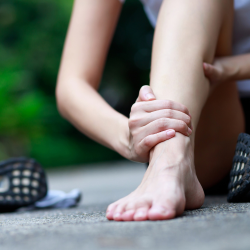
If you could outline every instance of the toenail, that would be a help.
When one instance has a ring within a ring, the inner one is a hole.
[[[143,212],[139,212],[135,214],[137,215],[134,217],[144,217],[145,215],[145,213]]]
[[[163,214],[167,212],[166,211],[162,209],[153,209],[152,212],[157,213]]]
[[[169,212],[167,211],[161,211],[160,213],[165,216],[169,214]]]
[[[127,214],[135,212],[132,210],[127,211],[125,213]]]
[[[164,209],[156,209],[152,211],[155,213],[156,213],[160,214],[164,216],[167,216],[169,213],[169,211]]]
[[[114,216],[114,218],[120,217],[120,213],[115,213]]]

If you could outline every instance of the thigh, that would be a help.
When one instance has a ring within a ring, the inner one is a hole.
[[[244,117],[241,105],[238,96],[236,85],[235,83],[227,83],[227,85],[220,87],[208,100],[202,111],[196,134],[195,147],[195,162],[197,175],[203,187],[207,188],[217,183],[227,175],[230,171],[238,134],[244,131]]]
[[[211,93],[202,111],[197,128],[195,143],[195,160],[197,175],[203,187],[207,188],[217,183],[227,175],[230,171],[236,143],[237,139],[239,133],[244,132],[244,117],[235,82],[227,82],[229,83],[222,84]],[[233,1],[231,1],[230,11],[227,12],[218,42],[216,56],[225,56],[231,54],[232,26],[233,20]]]

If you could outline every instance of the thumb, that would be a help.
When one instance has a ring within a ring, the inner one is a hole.
[[[213,65],[207,63],[203,63],[203,68],[205,76],[209,78],[212,76],[214,68]]]
[[[138,97],[137,102],[144,101],[149,101],[156,100],[156,98],[153,92],[153,91],[150,86],[147,85],[143,85],[145,86],[142,86],[139,92],[139,96]]]

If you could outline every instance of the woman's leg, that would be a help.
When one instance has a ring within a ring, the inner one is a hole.
[[[204,199],[204,193],[196,175],[194,164],[194,145],[195,133],[202,109],[207,100],[209,93],[209,83],[203,75],[202,62],[212,62],[215,54],[217,42],[224,39],[219,39],[219,34],[224,31],[225,19],[228,14],[232,13],[233,1],[223,0],[188,0],[184,1],[176,0],[165,0],[162,6],[157,25],[154,42],[151,77],[151,85],[158,99],[170,99],[182,103],[188,107],[193,118],[194,132],[190,139],[178,133],[175,138],[157,145],[152,153],[149,167],[140,186],[133,193],[113,204],[109,207],[107,217],[111,219],[122,220],[168,219],[180,214],[186,209],[192,209],[200,207]],[[196,132],[205,138],[204,133],[213,133],[214,126],[207,131]],[[228,90],[235,99],[235,85],[231,83],[231,90]],[[199,167],[201,173],[203,169],[201,160]],[[209,159],[212,165],[214,160]],[[216,100],[220,104],[218,96]],[[207,113],[213,115],[213,112]]]
[[[195,148],[195,165],[198,178],[203,187],[204,188],[208,188],[219,182],[224,177],[228,174],[232,166],[232,161],[235,149],[237,138],[240,133],[244,132],[244,117],[238,95],[238,92],[235,83],[226,83],[220,86],[209,98],[203,109],[197,129],[196,133]]]
[[[239,133],[244,132],[244,115],[238,95],[237,87],[235,82],[228,82],[221,85],[212,93],[210,95],[204,107],[197,127],[195,145],[195,160],[196,172],[199,180],[203,187],[206,188],[210,187],[222,179],[230,171],[236,143]],[[230,10],[225,17],[220,35],[216,52],[216,56],[227,56],[231,54],[231,43],[233,19]]]

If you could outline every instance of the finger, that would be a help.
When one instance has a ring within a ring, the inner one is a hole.
[[[168,118],[173,119],[180,120],[186,123],[191,130],[192,128],[191,121],[191,117],[188,115],[182,112],[170,109],[165,109],[161,110],[158,110],[150,113],[146,113],[146,115],[137,122],[141,124],[136,124],[139,126],[144,126],[158,119],[163,118]]]
[[[213,65],[207,63],[203,63],[203,67],[205,76],[209,78],[209,79],[212,78],[213,75],[216,69]]]
[[[142,152],[148,152],[155,146],[160,143],[170,139],[174,137],[175,135],[175,131],[171,129],[165,131],[163,131],[159,133],[151,135],[148,136],[141,141],[138,146]]]
[[[137,130],[136,134],[133,134],[134,138],[136,135],[136,141],[140,141],[139,142],[145,138],[150,135],[156,134],[160,132],[165,131],[169,129],[172,129],[176,131],[177,132],[179,132],[186,136],[190,136],[192,132],[192,130],[188,127],[186,123],[180,120],[173,119],[167,118],[160,118],[144,126]]]
[[[154,101],[146,102],[138,102],[134,104],[133,105],[131,109],[132,112],[140,111],[151,112],[158,111],[156,110],[169,109],[176,110],[184,113],[188,115],[190,115],[189,110],[183,105],[179,103],[169,100],[152,100]]]
[[[142,86],[139,92],[139,95],[137,99],[137,102],[144,101],[151,101],[156,99],[156,98],[151,87],[147,85],[143,85],[145,86]]]

